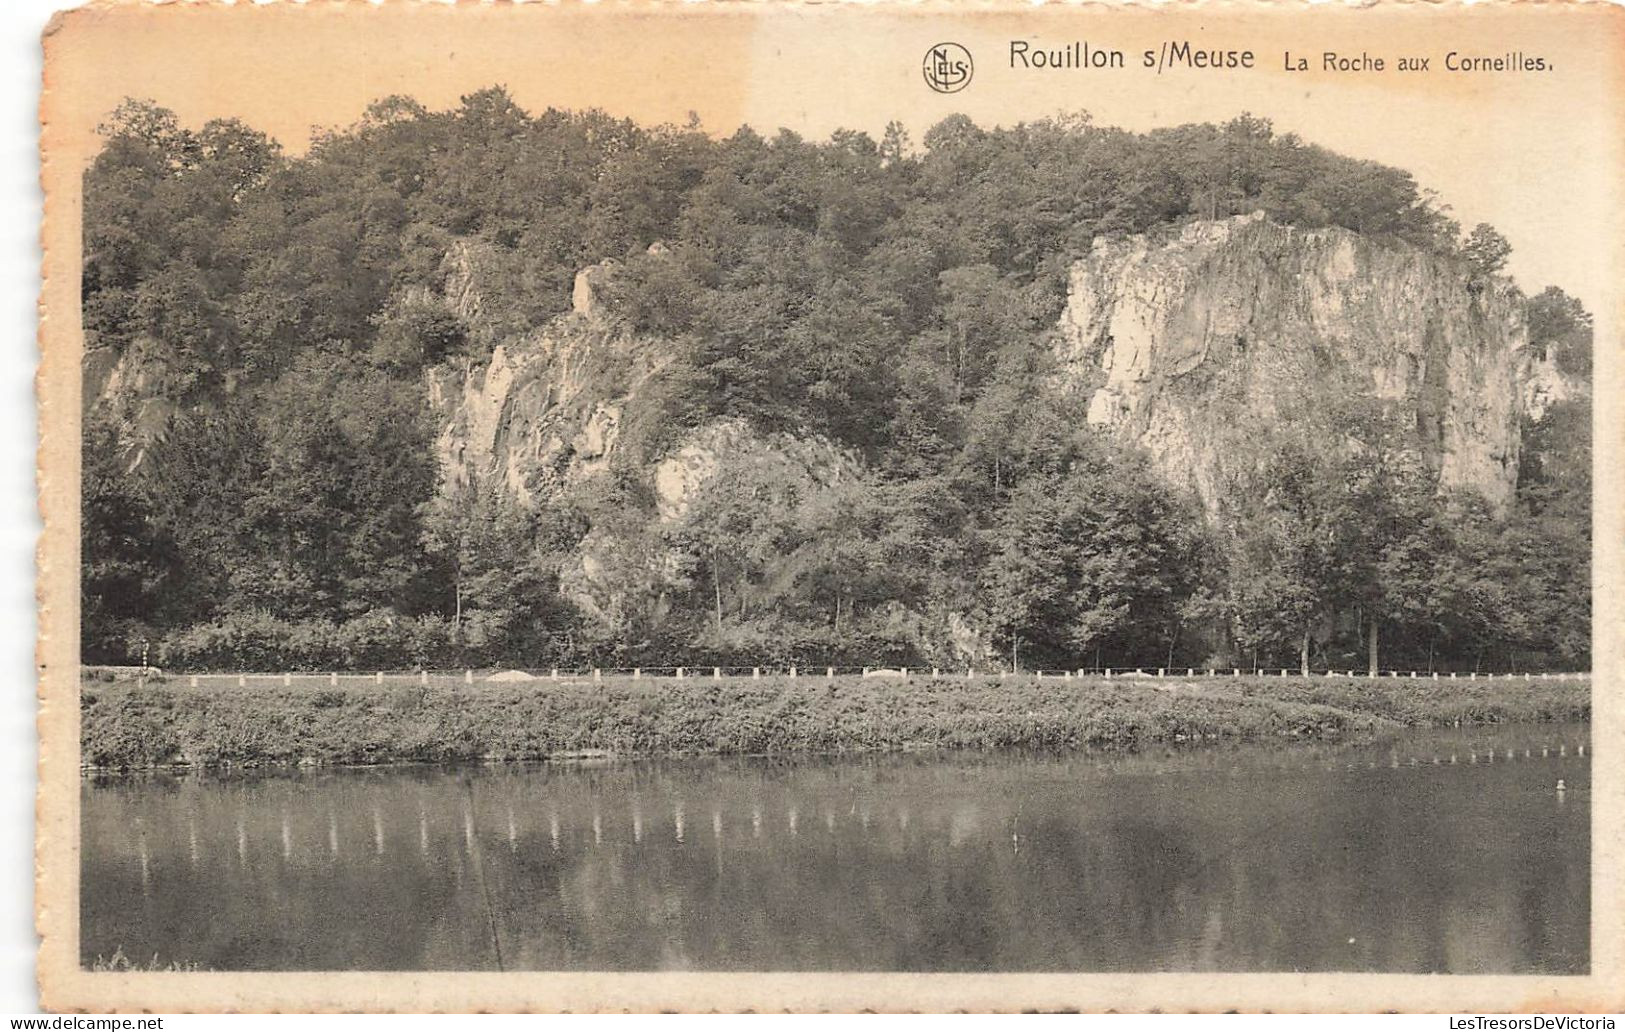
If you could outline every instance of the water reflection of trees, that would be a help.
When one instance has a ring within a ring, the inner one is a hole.
[[[1297,770],[1215,750],[1204,756],[899,758],[851,763],[640,765],[574,771],[538,768],[453,774],[425,771],[209,781],[180,778],[86,789],[85,952],[147,951],[217,967],[456,969],[495,966],[493,931],[511,968],[1203,970],[1302,968],[1316,970],[1580,970],[1586,965],[1588,845],[1583,805],[1556,806],[1548,787],[1559,771],[1576,785],[1584,779],[1584,758],[1516,747],[1493,768],[1406,756],[1303,753]]]

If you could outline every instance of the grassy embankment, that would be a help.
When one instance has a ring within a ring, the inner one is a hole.
[[[353,764],[425,761],[536,760],[593,750],[625,755],[857,751],[923,748],[1069,748],[1090,745],[1130,745],[1211,737],[1243,739],[1283,736],[1350,738],[1410,727],[1590,719],[1590,685],[1586,679],[1474,680],[1308,678],[1274,676],[1148,679],[918,678],[904,682],[894,679],[764,677],[760,680],[592,680],[422,685],[410,680],[331,687],[315,682],[246,687],[86,680],[82,686],[82,762],[90,767],[127,768],[164,765]]]

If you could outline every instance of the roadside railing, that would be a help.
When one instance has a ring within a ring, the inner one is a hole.
[[[958,667],[920,667],[778,666],[752,666],[569,668],[466,668],[458,670],[417,670],[191,673],[139,667],[82,666],[82,677],[161,679],[197,687],[228,686],[340,687],[367,684],[470,685],[478,683],[571,683],[616,681],[730,681],[775,678],[833,680],[837,678],[928,679],[1025,678],[1044,680],[1176,679],[1262,677],[1304,677],[1302,671],[1287,668],[1143,667],[1085,667],[1067,670]],[[1590,679],[1591,672],[1470,672],[1384,669],[1373,675],[1369,671],[1324,669],[1310,671],[1310,678],[1368,680],[1375,679],[1528,681]]]

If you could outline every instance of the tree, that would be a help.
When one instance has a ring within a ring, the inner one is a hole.
[[[1568,295],[1558,287],[1550,286],[1528,301],[1527,316],[1530,346],[1543,358],[1550,358],[1563,374],[1589,383],[1592,367],[1593,327],[1592,317],[1579,300]]]
[[[1510,243],[1492,226],[1487,223],[1478,223],[1461,246],[1461,256],[1477,278],[1486,278],[1501,272],[1504,268],[1512,250]]]
[[[156,635],[166,615],[164,608],[177,563],[174,544],[155,522],[155,515],[138,488],[117,464],[116,434],[114,428],[93,417],[84,420],[85,462],[81,475],[81,650],[93,662],[127,663],[133,656],[137,639]]]
[[[1159,640],[1172,650],[1186,604],[1203,578],[1204,542],[1188,510],[1132,466],[1116,467],[1100,455],[1075,459],[1063,472],[1033,474],[1016,487],[991,532],[992,549],[984,573],[983,602],[995,628],[1009,646],[1012,666],[1019,667],[1022,644],[1043,659],[1065,662],[1103,647],[1115,647],[1130,656]]]
[[[1348,576],[1347,527],[1354,518],[1353,501],[1341,468],[1308,448],[1302,440],[1292,435],[1272,443],[1264,453],[1255,472],[1229,493],[1240,501],[1237,509],[1227,514],[1231,597],[1238,645],[1255,657],[1261,648],[1268,655],[1295,645],[1301,672],[1308,674],[1314,627],[1342,602]]]
[[[525,511],[496,493],[461,490],[433,497],[422,512],[423,540],[427,553],[445,569],[450,589],[449,605],[437,607],[450,618],[452,642],[465,649],[472,660],[496,664],[526,661],[537,666],[550,657],[557,661],[579,620],[576,611],[560,594],[560,567],[587,532],[586,520],[566,504],[538,512]]]
[[[412,374],[461,352],[466,345],[468,334],[464,321],[440,299],[420,288],[411,288],[392,298],[384,310],[373,320],[378,329],[371,349],[374,361],[399,374]]]

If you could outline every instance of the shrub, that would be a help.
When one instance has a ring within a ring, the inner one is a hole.
[[[239,614],[214,622],[170,633],[158,646],[159,664],[175,671],[313,671],[339,669],[386,670],[459,666],[466,657],[454,643],[451,628],[445,620],[431,616],[408,618],[380,609],[338,624],[324,620],[285,621],[261,612]]]

